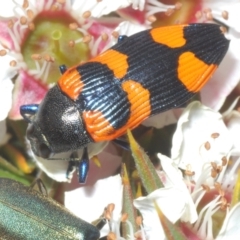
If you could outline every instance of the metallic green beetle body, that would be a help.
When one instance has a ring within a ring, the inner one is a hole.
[[[57,240],[97,240],[100,235],[99,230],[94,226],[76,217],[60,204],[48,197],[47,197],[31,188],[25,186],[18,182],[8,179],[0,178],[0,238],[6,240],[44,240],[44,239],[48,240],[52,239]]]

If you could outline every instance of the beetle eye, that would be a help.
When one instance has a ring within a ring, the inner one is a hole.
[[[39,146],[39,153],[40,157],[45,158],[49,158],[51,153],[52,153],[50,149],[45,143],[41,143]]]

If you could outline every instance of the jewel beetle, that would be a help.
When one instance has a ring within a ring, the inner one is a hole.
[[[87,143],[114,140],[126,133],[126,130],[135,128],[147,118],[164,111],[182,106],[199,91],[214,73],[227,51],[229,44],[218,24],[192,24],[178,25],[156,28],[137,33],[131,36],[120,36],[116,45],[85,63],[67,69],[65,65],[60,66],[61,77],[55,87],[51,88],[40,105],[33,104],[21,106],[20,111],[23,117],[29,124],[27,131],[27,137],[30,141],[33,152],[38,156],[50,160],[54,154],[68,151],[72,152],[84,147],[82,158],[69,158],[71,164],[78,164],[80,182],[84,182],[87,176],[88,168]]]
[[[13,180],[4,178],[0,178],[0,238],[6,240],[31,240],[36,239],[47,240],[51,239],[58,240],[75,240],[95,240],[99,239],[100,233],[98,228],[76,217],[61,205],[52,199],[33,189]]]

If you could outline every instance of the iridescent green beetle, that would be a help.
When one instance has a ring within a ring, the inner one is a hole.
[[[98,229],[94,226],[76,217],[60,204],[50,198],[31,188],[25,186],[18,182],[8,179],[0,178],[0,238],[6,240],[45,240],[43,239],[50,240],[95,240],[99,239],[100,234]]]

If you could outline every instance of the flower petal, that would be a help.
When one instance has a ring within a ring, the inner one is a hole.
[[[183,176],[181,172],[175,165],[173,161],[169,158],[168,157],[161,154],[158,154],[158,158],[160,159],[162,168],[165,173],[166,177],[166,179],[165,184],[164,182],[165,187],[172,188],[170,187],[177,188],[180,192],[181,190],[181,194],[184,199],[183,204],[183,211],[181,216],[181,220],[185,222],[189,222],[192,223],[196,221],[198,216],[197,213],[193,200],[187,187],[183,179]]]
[[[229,152],[233,145],[229,132],[223,121],[221,114],[210,109],[203,105],[199,102],[191,102],[185,110],[179,120],[176,131],[173,137],[172,144],[172,151],[171,149],[172,158],[178,166],[179,168],[192,171],[196,174],[193,177],[196,182],[204,169],[202,169],[205,163],[215,162],[221,164],[221,159]],[[212,137],[216,135],[218,137]]]
[[[86,221],[91,222],[99,218],[102,214],[105,208],[108,204],[112,203],[116,206],[113,212],[113,220],[118,221],[122,208],[122,181],[120,175],[115,175],[117,176],[107,178],[97,181],[94,185],[88,186],[80,186],[76,189],[71,191],[65,191],[65,206],[77,216],[78,216]],[[106,235],[109,231],[108,226],[105,226],[103,230],[101,231],[101,235]]]
[[[239,54],[240,50],[240,33],[238,39],[232,38],[230,44],[229,49],[218,69],[210,81],[208,81],[201,91],[201,98],[203,104],[210,107],[215,110],[219,110],[224,102],[226,98],[239,82],[240,76],[240,58]]]

